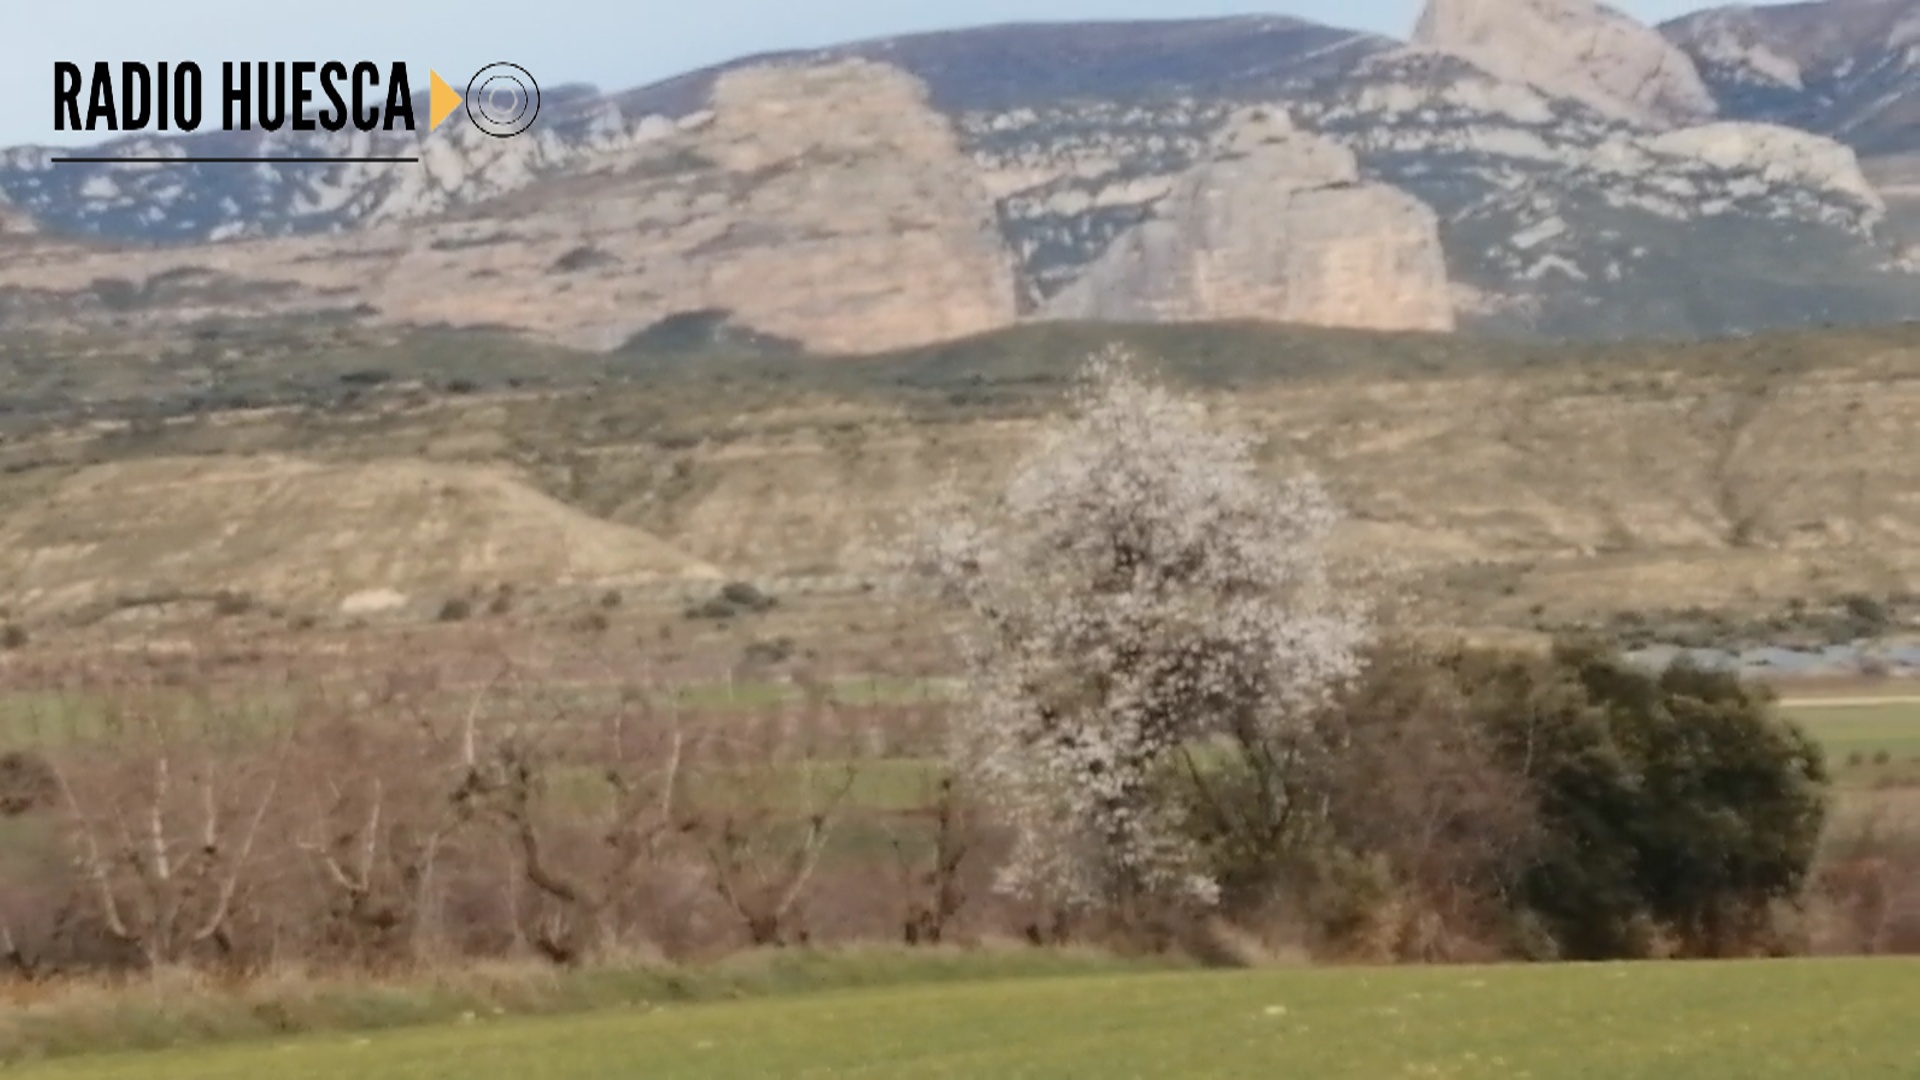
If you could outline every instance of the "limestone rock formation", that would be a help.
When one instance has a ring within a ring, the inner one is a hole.
[[[1001,327],[1016,317],[1011,259],[996,229],[992,199],[958,146],[951,124],[927,105],[924,85],[896,68],[858,60],[832,64],[763,66],[730,72],[714,88],[711,114],[675,126],[639,155],[533,185],[447,221],[423,221],[380,303],[388,313],[414,321],[472,322],[476,311],[500,312],[543,334],[589,348],[609,348],[661,318],[689,311],[725,310],[745,325],[826,351],[864,352],[924,343]],[[494,272],[455,291],[445,281],[475,274],[477,264]]]
[[[732,62],[622,93],[554,90],[534,131],[507,141],[470,131],[459,115],[424,140],[410,133],[283,133],[231,148],[209,133],[110,141],[102,153],[422,154],[418,165],[48,164],[45,148],[0,149],[0,189],[41,233],[0,256],[0,314],[12,327],[314,314],[365,323],[503,325],[585,348],[608,349],[675,315],[840,352],[912,346],[1041,316],[1260,317],[1367,327],[1440,327],[1576,338],[1740,333],[1783,324],[1898,320],[1920,316],[1920,139],[1916,0],[1826,0],[1704,15],[1651,32],[1592,0],[1431,0],[1418,44],[1273,17],[984,28],[892,38]],[[1223,153],[1250,108],[1282,108],[1299,128]]]
[[[1575,99],[1606,115],[1645,122],[1684,121],[1714,116],[1718,105],[1687,55],[1656,32],[1617,10],[1591,0],[1430,0],[1415,28],[1414,43],[1455,54],[1500,77],[1531,83],[1557,96]]]
[[[1420,201],[1389,186],[1361,182],[1353,153],[1327,139],[1294,129],[1283,113],[1256,110],[1243,113],[1225,124],[1216,156],[1185,174],[1150,219],[1123,236],[1046,306],[1047,316],[1136,320],[1258,318],[1323,325],[1429,330],[1453,328],[1453,306],[1434,213]]]
[[[494,199],[416,220],[373,225],[340,235],[239,241],[201,247],[51,256],[0,263],[0,288],[84,290],[99,278],[144,279],[189,268],[209,268],[237,282],[276,283],[275,310],[371,306],[384,321],[507,325],[580,347],[608,349],[664,317],[720,309],[747,326],[825,351],[867,352],[921,344],[1001,327],[1017,319],[1013,262],[998,231],[994,202],[947,120],[928,106],[924,84],[894,67],[858,60],[832,64],[749,68],[730,73],[715,86],[712,112],[696,119],[638,125],[655,132],[585,166],[550,175],[529,174]]]
[[[1722,121],[1663,132],[1648,138],[1647,145],[1655,152],[1696,159],[1722,171],[1750,172],[1771,183],[1799,185],[1840,195],[1884,213],[1885,203],[1864,174],[1854,150],[1839,142],[1796,129],[1766,123]]]
[[[805,339],[823,348],[863,351],[967,335],[1004,325],[1016,318],[1012,260],[998,232],[993,201],[946,119],[928,107],[925,84],[895,67],[858,60],[821,66],[751,68],[727,75],[714,88],[712,125],[700,133],[695,149],[739,181],[740,194],[723,222],[696,226],[713,236],[694,254],[707,295],[685,307],[729,307],[756,328]]]
[[[1920,151],[1920,0],[1823,0],[1819,2],[1728,6],[1693,13],[1661,25],[1660,32],[1689,55],[1719,102],[1723,117],[1783,123],[1847,141],[1866,157]]]

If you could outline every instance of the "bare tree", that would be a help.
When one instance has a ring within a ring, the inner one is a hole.
[[[475,731],[476,718],[491,683],[476,692],[462,715],[447,715],[406,699],[391,678],[368,719],[345,718],[306,729],[301,755],[307,780],[298,848],[311,859],[328,894],[333,937],[363,961],[416,959],[438,935],[431,898],[443,856],[477,822],[479,777]]]
[[[915,824],[927,826],[928,837],[894,835],[890,841],[898,864],[906,907],[902,927],[904,941],[910,945],[940,943],[967,900],[961,873],[964,862],[974,849],[978,815],[972,803],[964,798],[957,778],[948,772],[938,778],[923,810],[915,815]],[[924,838],[926,850],[917,842]]]
[[[1370,657],[1368,674],[1343,693],[1338,704],[1340,744],[1311,781],[1327,794],[1329,840],[1342,850],[1377,856],[1395,894],[1367,917],[1375,923],[1366,932],[1398,958],[1425,961],[1461,959],[1484,954],[1508,917],[1507,903],[1539,841],[1537,791],[1501,766],[1484,731],[1474,723],[1461,688],[1414,642],[1387,642]],[[1394,925],[1379,925],[1382,914]]]
[[[527,940],[556,963],[578,963],[621,936],[647,874],[659,865],[667,841],[687,828],[678,813],[686,782],[683,765],[686,747],[678,706],[669,694],[663,703],[637,688],[627,687],[612,706],[584,720],[573,709],[560,708],[535,730],[522,730],[501,740],[480,783],[490,808],[505,829],[525,880],[545,903],[534,916]],[[592,831],[590,842],[564,851],[556,839],[568,833],[569,824]]]
[[[752,945],[783,945],[805,940],[803,901],[859,772],[834,726],[838,712],[826,693],[813,693],[799,713],[775,714],[781,730],[733,738],[724,755],[711,754],[701,763],[696,802],[689,815],[689,834],[706,858],[715,891],[742,924]]]
[[[68,817],[79,868],[86,879],[101,922],[113,939],[136,950],[147,968],[177,963],[198,947],[210,944],[227,953],[233,949],[230,929],[239,896],[269,812],[280,790],[289,741],[280,739],[265,747],[223,746],[213,739],[185,737],[148,713],[135,716],[124,732],[141,736],[138,754],[124,743],[114,751],[117,760],[89,773],[97,781],[83,794],[65,767],[52,770]]]

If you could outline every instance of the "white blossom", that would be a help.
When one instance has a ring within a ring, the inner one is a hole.
[[[1209,902],[1218,894],[1165,787],[1189,750],[1214,743],[1243,752],[1286,745],[1338,680],[1353,672],[1368,624],[1330,580],[1327,549],[1340,513],[1319,482],[1307,474],[1276,482],[1258,474],[1247,434],[1210,425],[1202,407],[1138,376],[1124,354],[1110,351],[1091,359],[1069,415],[1021,462],[1001,496],[967,514],[943,507],[914,550],[917,568],[964,615],[960,637],[970,694],[955,726],[953,754],[1015,828],[1016,846],[1000,878],[1003,888],[1074,905],[1148,896]]]

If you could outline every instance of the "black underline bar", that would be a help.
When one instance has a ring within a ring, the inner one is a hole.
[[[59,156],[47,159],[54,163],[134,163],[157,164],[214,163],[417,163],[420,159],[416,156],[363,156],[359,157],[295,156],[264,157],[254,156],[211,157],[207,156],[166,157]]]

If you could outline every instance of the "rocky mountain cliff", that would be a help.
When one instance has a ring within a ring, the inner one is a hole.
[[[0,263],[0,312],[23,322],[75,325],[106,314],[121,320],[175,321],[184,313],[317,314],[421,324],[508,324],[573,345],[603,350],[676,313],[725,310],[760,332],[833,352],[881,349],[978,333],[1015,320],[1014,268],[997,231],[993,199],[958,147],[954,130],[925,105],[922,84],[895,68],[862,61],[802,67],[741,69],[715,83],[710,110],[676,123],[646,123],[565,169],[539,170],[522,160],[523,178],[488,198],[462,203],[446,187],[434,212],[401,213],[403,193],[390,190],[359,226],[310,235],[130,249],[81,249],[49,239]],[[427,171],[455,151],[457,143],[430,151]]]
[[[1530,0],[1524,4],[1482,0],[1430,0],[1415,28],[1413,42],[1462,56],[1492,75],[1533,85],[1557,97],[1570,99],[1609,116],[1646,123],[1683,122],[1712,117],[1719,105],[1694,66],[1678,48],[1625,14],[1587,0]]]
[[[1708,12],[1652,30],[1590,0],[1433,0],[1408,43],[1280,18],[993,27],[754,58],[620,94],[570,87],[548,93],[537,129],[510,141],[484,137],[457,118],[418,145],[420,165],[51,165],[40,148],[0,151],[0,194],[37,222],[40,237],[0,253],[0,318],[24,325],[301,311],[368,320],[511,325],[576,344],[607,348],[664,319],[702,311],[823,351],[861,351],[949,338],[1025,319],[1262,317],[1324,324],[1597,337],[1738,332],[1787,323],[1920,318],[1920,259],[1901,218],[1913,200],[1916,0],[1834,0],[1802,7]],[[416,144],[382,136],[279,135],[251,140],[245,153],[398,153]],[[234,135],[107,143],[106,153],[237,152]]]
[[[1727,113],[1796,127],[1837,138],[1870,156],[1920,151],[1920,5],[1910,0],[1829,0],[1764,7],[1736,6],[1703,11],[1662,25],[1661,33],[1691,58],[1712,94]]]
[[[1803,129],[1845,142],[1861,155],[1866,172],[1890,207],[1897,235],[1920,250],[1920,5],[1910,0],[1829,0],[1761,7],[1736,6],[1705,11],[1663,24],[1660,32],[1690,56],[1724,110],[1746,117]]]

